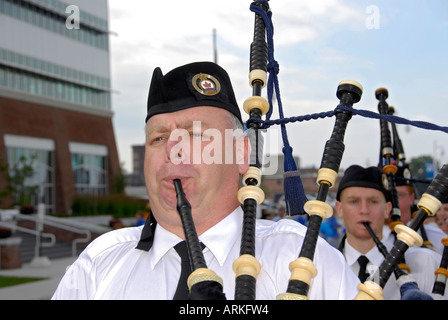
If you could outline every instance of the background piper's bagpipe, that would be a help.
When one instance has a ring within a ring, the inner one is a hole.
[[[256,278],[262,267],[255,257],[255,231],[257,206],[264,201],[264,193],[260,187],[262,172],[263,139],[261,132],[273,125],[280,125],[284,147],[283,151],[285,158],[284,188],[287,213],[291,215],[308,213],[309,219],[306,235],[298,258],[290,264],[291,276],[285,293],[281,294],[276,298],[283,300],[295,300],[308,299],[308,293],[312,280],[318,274],[313,261],[316,246],[322,221],[333,214],[333,208],[325,202],[329,189],[334,186],[345,147],[343,142],[347,124],[354,114],[380,120],[382,155],[386,163],[383,170],[392,186],[394,186],[394,156],[388,124],[406,124],[425,129],[438,130],[448,133],[448,128],[421,121],[412,121],[392,115],[385,102],[387,89],[377,90],[376,95],[380,101],[379,106],[380,113],[353,109],[353,105],[361,100],[363,89],[360,83],[349,80],[342,81],[338,84],[336,95],[340,102],[334,110],[316,114],[285,118],[282,105],[278,80],[279,66],[274,57],[272,13],[267,0],[254,0],[250,6],[250,10],[255,13],[254,36],[250,49],[250,66],[249,81],[253,94],[244,102],[243,107],[249,118],[247,122],[248,134],[252,149],[249,171],[242,178],[243,187],[238,191],[238,198],[243,206],[244,213],[240,257],[235,260],[233,267],[236,275],[235,300],[254,300],[256,296]],[[426,217],[434,215],[448,195],[448,165],[444,165],[433,180],[417,205],[419,209],[417,214],[409,227],[399,224],[394,227],[397,239],[391,251],[383,250],[385,259],[372,278],[380,281],[369,280],[359,286],[359,293],[356,299],[382,299],[382,289],[393,271],[397,277],[403,276],[403,272],[398,271],[397,266],[403,260],[405,251],[411,246],[423,242],[417,232]],[[325,145],[317,180],[319,188],[316,200],[307,201],[303,188],[299,172],[292,156],[292,150],[287,137],[286,124],[301,121],[324,118],[335,116],[335,124],[330,137]],[[178,210],[183,222],[186,240],[192,262],[193,272],[188,281],[191,299],[225,299],[222,286],[222,280],[212,271],[207,268],[191,215],[191,208],[183,192],[179,181],[175,181],[178,198]],[[437,294],[443,294],[447,274],[446,269],[447,259],[445,252],[437,277]],[[393,194],[393,205],[392,220],[399,221],[400,216],[396,191],[391,190]],[[280,118],[276,120],[270,120],[274,91],[276,97]],[[402,293],[402,299],[411,299],[420,298],[418,287],[412,287],[408,294]],[[262,89],[267,86],[267,99],[262,96]]]

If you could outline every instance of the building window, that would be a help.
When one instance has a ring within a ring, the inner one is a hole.
[[[22,70],[0,65],[0,87],[4,87],[33,94],[41,95],[56,99],[62,100],[76,104],[82,104],[90,107],[94,107],[109,110],[111,109],[110,93],[108,91],[104,91],[60,80],[56,80],[49,77]]]
[[[20,20],[59,34],[95,47],[104,50],[108,51],[109,47],[107,28],[107,21],[103,20],[81,11],[79,20],[87,22],[81,25],[79,30],[75,29],[68,29],[66,26],[67,15],[65,11],[68,5],[62,3],[58,1],[46,1],[45,5],[52,7],[51,11],[40,6],[27,1],[15,0],[0,0],[0,13],[7,15]]]
[[[99,90],[110,90],[110,80],[106,78],[97,76],[66,67],[51,63],[28,56],[23,55],[15,52],[0,48],[0,63],[12,68],[25,70],[37,74],[41,74],[53,78],[63,80],[85,86],[95,88]]]
[[[87,194],[97,196],[108,194],[108,186],[107,147],[99,145],[88,144],[82,143],[70,142],[69,146],[70,148],[76,193],[79,194]]]
[[[32,187],[36,186],[36,188],[30,188],[34,191],[21,196],[19,193],[13,194],[14,202],[18,204],[29,204],[36,207],[39,203],[44,203],[46,208],[46,213],[55,213],[55,171],[54,144],[53,140],[13,135],[4,135],[5,143],[7,152],[10,176],[13,177],[16,168],[20,170],[23,165],[24,161],[32,166],[34,175],[25,179],[23,186]],[[29,203],[20,203],[24,201]]]

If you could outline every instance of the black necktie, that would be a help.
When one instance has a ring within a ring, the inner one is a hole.
[[[187,283],[188,276],[190,275],[192,271],[189,257],[188,252],[185,241],[181,241],[183,242],[178,243],[174,248],[181,258],[181,272],[178,283],[176,291],[174,295],[173,300],[188,300],[189,296],[189,291]]]
[[[366,267],[369,261],[367,257],[363,255],[362,255],[358,258],[357,262],[358,261],[360,268],[358,275],[359,280],[360,278],[361,283],[364,283],[369,276],[369,275],[366,271]]]

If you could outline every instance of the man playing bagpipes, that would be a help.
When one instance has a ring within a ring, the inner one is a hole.
[[[184,258],[180,258],[177,246],[187,238],[178,210],[178,199],[182,199],[181,207],[190,207],[198,242],[203,248],[201,260],[214,273],[205,272],[206,280],[214,285],[219,281],[223,292],[213,297],[234,299],[235,283],[234,261],[239,257],[243,219],[243,211],[237,196],[240,186],[240,177],[248,171],[248,158],[250,147],[243,133],[242,119],[227,72],[215,63],[201,62],[181,66],[164,75],[160,68],[155,69],[149,92],[146,122],[145,180],[152,213],[143,227],[125,228],[107,233],[93,241],[66,273],[53,297],[58,299],[191,299],[188,289],[177,288]],[[278,222],[258,220],[255,227],[254,245],[255,259],[260,263],[256,281],[256,299],[274,299],[287,288],[290,275],[289,264],[298,257],[307,228],[294,221],[284,219]],[[314,263],[317,271],[309,290],[309,299],[353,299],[357,292],[356,285],[360,282],[346,264],[343,256],[323,239],[319,239],[316,246]],[[185,295],[176,295],[179,290]]]

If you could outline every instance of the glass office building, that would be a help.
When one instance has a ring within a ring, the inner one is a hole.
[[[25,184],[39,186],[37,192],[32,196],[31,204],[46,203],[47,213],[65,213],[69,211],[72,199],[77,194],[107,195],[111,183],[120,170],[112,123],[108,14],[107,0],[72,0],[68,3],[57,0],[0,0],[0,159],[6,159],[12,175],[14,166],[20,165],[21,158],[32,159],[34,175],[26,179]],[[0,176],[0,189],[6,185]],[[12,200],[18,201],[16,194]]]

